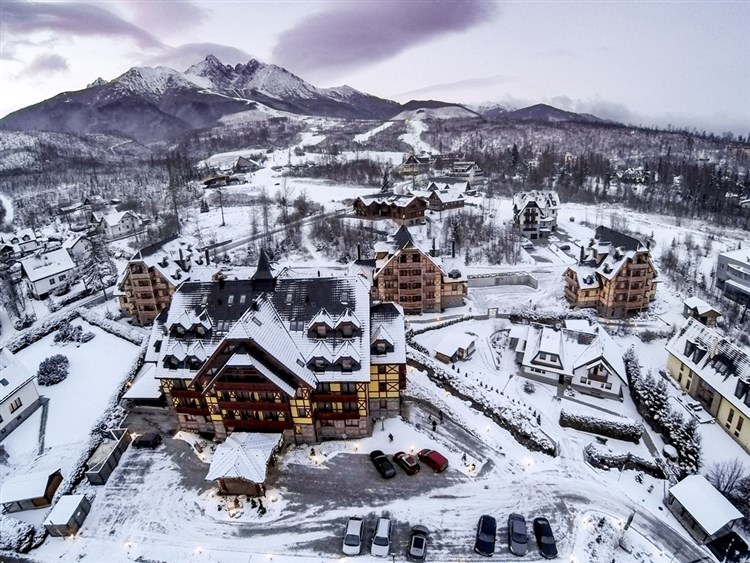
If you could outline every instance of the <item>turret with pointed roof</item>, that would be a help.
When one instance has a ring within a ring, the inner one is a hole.
[[[268,291],[273,292],[276,285],[276,278],[274,275],[265,249],[261,249],[256,271],[252,278],[254,289],[261,291]]]

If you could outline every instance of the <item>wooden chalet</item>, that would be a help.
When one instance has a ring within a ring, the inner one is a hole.
[[[212,434],[220,441],[233,432],[277,432],[294,443],[315,443],[325,439],[368,436],[375,418],[400,414],[400,392],[405,386],[405,349],[403,309],[393,303],[370,305],[368,282],[361,277],[313,278],[275,278],[263,251],[256,272],[250,280],[184,283],[173,296],[171,307],[155,321],[146,360],[155,362],[155,373],[181,428]]]
[[[655,299],[657,273],[651,259],[649,248],[636,239],[600,225],[597,230],[587,249],[581,248],[581,259],[577,265],[569,267],[564,274],[566,299],[574,307],[596,308],[598,315],[611,318],[621,318],[642,312]]]
[[[372,219],[391,219],[401,224],[408,225],[414,224],[424,219],[425,214],[428,204],[425,198],[411,194],[403,195],[388,193],[380,193],[369,196],[358,196],[352,205],[356,216]]]

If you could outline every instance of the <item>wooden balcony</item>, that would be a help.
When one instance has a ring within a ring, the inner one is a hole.
[[[198,408],[181,406],[177,406],[175,409],[177,413],[190,415],[197,416],[209,416],[211,411],[207,408]]]
[[[172,397],[181,398],[190,398],[199,399],[202,397],[201,393],[195,390],[179,389],[173,389],[168,392]]]
[[[289,429],[293,428],[293,423],[291,420],[287,421],[262,420],[248,419],[223,419],[223,423],[226,428],[230,428],[243,430],[262,431],[275,431]]]
[[[355,393],[341,393],[337,394],[331,393],[329,394],[314,394],[311,399],[314,402],[356,402],[359,396]]]
[[[358,419],[361,417],[357,411],[349,412],[329,412],[315,411],[313,414],[313,418],[319,420],[349,420]]]
[[[150,282],[151,278],[151,274],[147,273],[149,272],[143,273],[135,273],[132,271],[130,271],[129,274],[130,279],[133,281],[143,280],[146,281],[146,280]]]
[[[213,388],[217,391],[227,390],[228,391],[276,391],[278,390],[276,386],[270,383],[253,383],[231,382],[216,382]]]
[[[289,412],[289,403],[262,402],[243,400],[237,400],[235,401],[218,401],[218,406],[224,410],[238,410],[261,411],[279,411]]]

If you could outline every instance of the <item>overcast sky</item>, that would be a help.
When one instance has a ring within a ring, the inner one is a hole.
[[[541,102],[635,124],[687,127],[746,135],[750,132],[750,1],[667,1],[503,2],[469,0],[325,1],[126,0],[57,2],[0,0],[0,116],[62,92],[80,89],[100,76],[111,80],[133,66],[165,65],[181,71],[211,53],[226,63],[246,62],[251,56],[284,67],[319,87],[346,84],[365,92],[400,101],[412,99],[437,99],[466,103],[498,102],[517,107]]]

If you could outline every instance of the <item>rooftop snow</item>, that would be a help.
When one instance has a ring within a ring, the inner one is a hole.
[[[213,480],[222,478],[239,479],[255,483],[263,483],[266,478],[266,471],[269,460],[274,450],[280,443],[283,434],[259,433],[241,433],[237,432],[228,436],[224,442],[216,446],[206,480]]]
[[[86,496],[82,494],[76,495],[65,495],[61,496],[53,508],[44,522],[44,525],[66,525],[76,513],[81,503]]]
[[[670,494],[684,507],[707,534],[713,535],[726,525],[744,516],[717,490],[709,483],[703,475],[697,474],[687,477],[669,489]]]
[[[42,254],[35,255],[22,259],[21,263],[28,278],[31,282],[34,282],[72,270],[75,266],[68,252],[63,248],[59,248]]]
[[[2,402],[24,385],[34,378],[34,374],[29,370],[5,347],[0,350],[0,402]]]
[[[45,471],[41,472],[28,473],[14,476],[5,480],[0,489],[0,504],[12,503],[24,500],[39,498],[44,497],[50,477],[56,471]]]

